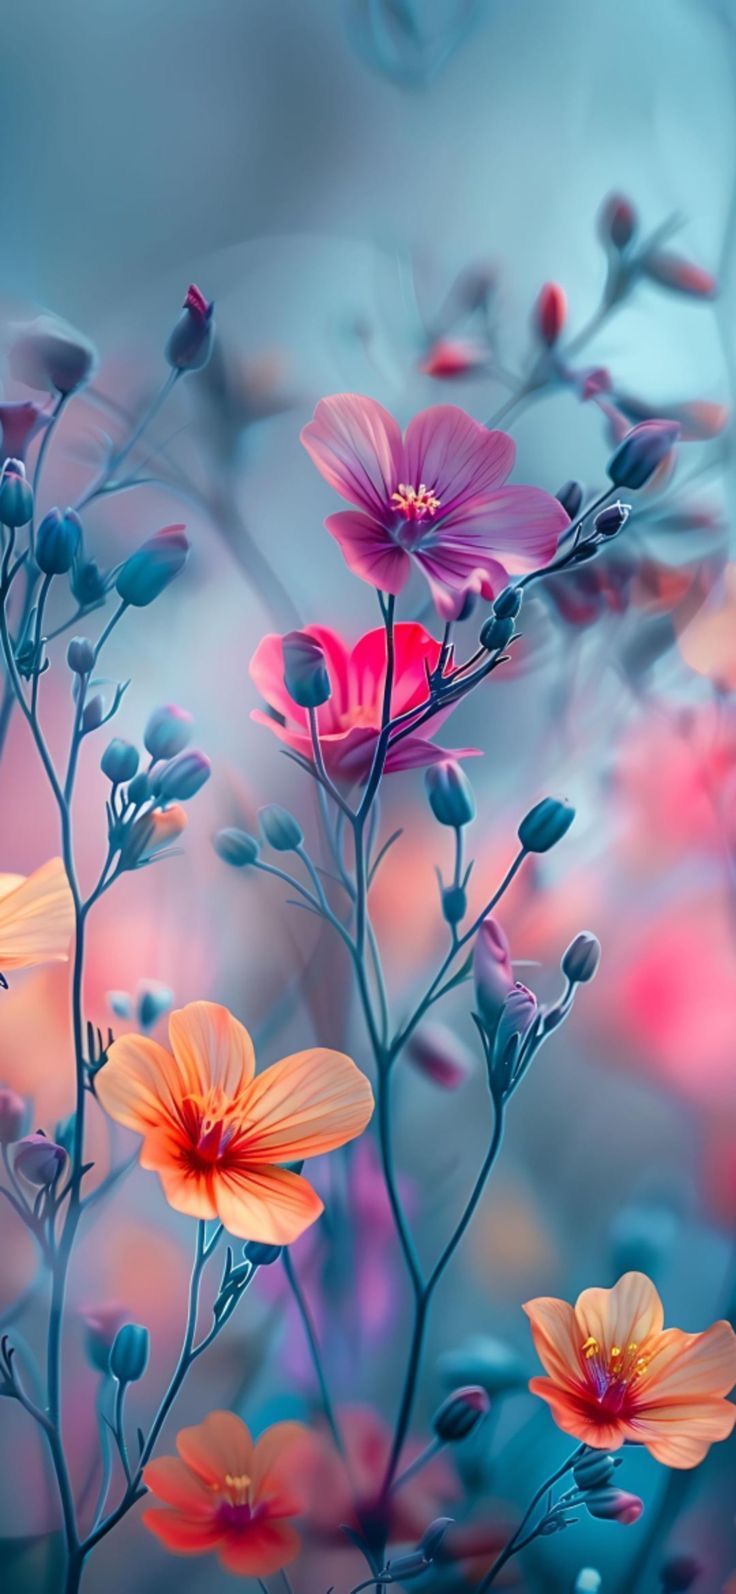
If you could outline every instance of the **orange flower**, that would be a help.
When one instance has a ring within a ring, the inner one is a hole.
[[[290,1563],[298,1553],[301,1541],[290,1521],[302,1508],[293,1480],[307,1432],[298,1422],[281,1422],[269,1428],[255,1444],[245,1423],[233,1413],[217,1409],[200,1424],[181,1430],[177,1436],[178,1457],[163,1457],[147,1463],[142,1480],[166,1508],[147,1508],[141,1520],[170,1550],[184,1555],[216,1550],[224,1568],[241,1576],[266,1577]]]
[[[73,901],[62,859],[54,858],[27,877],[15,874],[0,874],[0,971],[22,968],[50,961],[65,961],[68,955],[68,945],[73,926]]]
[[[736,1335],[728,1322],[720,1320],[704,1333],[689,1334],[677,1329],[663,1330],[663,1307],[653,1283],[642,1273],[629,1272],[612,1289],[592,1288],[583,1291],[573,1306],[555,1298],[538,1298],[525,1305],[537,1351],[549,1377],[533,1377],[528,1388],[548,1402],[558,1426],[592,1447],[612,1450],[629,1441],[645,1445],[656,1459],[670,1467],[689,1468],[701,1462],[711,1443],[728,1438],[736,1421],[736,1408],[725,1399],[736,1381]]]
[[[148,1037],[130,1034],[115,1041],[95,1083],[98,1097],[112,1118],[145,1136],[140,1158],[142,1167],[158,1172],[168,1201],[175,1209],[201,1219],[218,1218],[229,1232],[241,1238],[276,1245],[291,1244],[321,1213],[324,1205],[306,1180],[280,1165],[319,1155],[358,1137],[370,1119],[374,1100],[369,1082],[345,1054],[317,1047],[287,1057],[255,1076],[255,1054],[249,1033],[226,1008],[210,1002],[195,1002],[169,1015],[170,1052]]]

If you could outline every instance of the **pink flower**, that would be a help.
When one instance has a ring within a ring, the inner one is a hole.
[[[300,438],[321,474],[353,508],[328,517],[325,526],[338,543],[349,568],[362,579],[385,592],[398,595],[408,579],[413,561],[420,567],[434,592],[462,587],[479,568],[484,573],[484,597],[495,597],[511,575],[548,563],[569,520],[559,501],[538,488],[506,484],[515,458],[515,443],[506,433],[488,430],[459,408],[443,404],[423,411],[412,420],[403,438],[395,419],[372,398],[344,393],[322,400]]]
[[[316,711],[324,760],[331,777],[349,785],[366,777],[369,770],[380,725],[386,664],[386,641],[384,628],[367,633],[351,650],[338,634],[320,625],[302,628],[323,648],[332,694]],[[271,633],[262,639],[250,663],[250,674],[271,711],[252,710],[251,718],[267,727],[289,747],[311,760],[312,748],[307,711],[295,704],[284,683],[283,637]],[[435,669],[442,647],[420,624],[404,621],[394,627],[395,677],[391,706],[393,717],[422,705],[427,699],[426,669]],[[449,756],[456,758],[471,755],[475,749],[453,750],[451,755],[428,739],[447,712],[441,711],[422,727],[422,734],[405,735],[388,754],[386,772],[426,766]]]

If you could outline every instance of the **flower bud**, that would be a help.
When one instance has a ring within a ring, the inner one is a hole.
[[[163,801],[187,800],[193,797],[209,779],[211,772],[211,761],[201,752],[195,749],[184,751],[167,763],[155,777],[156,791]]]
[[[485,621],[480,632],[480,643],[489,652],[501,652],[505,649],[515,632],[515,621],[513,617],[499,617],[493,612]]]
[[[30,522],[33,516],[34,501],[32,488],[26,478],[24,465],[21,461],[7,458],[0,476],[0,522],[14,530]]]
[[[643,1501],[633,1494],[612,1487],[593,1491],[585,1496],[584,1503],[590,1515],[599,1520],[615,1521],[623,1525],[631,1525],[639,1519],[644,1509]]]
[[[78,675],[88,675],[94,666],[95,658],[95,652],[93,644],[87,638],[77,637],[71,639],[67,648],[67,663],[71,671]]]
[[[187,746],[191,736],[193,723],[192,716],[185,710],[175,705],[163,705],[152,712],[147,722],[144,733],[144,744],[153,759],[157,761],[163,759],[167,760],[173,758]]]
[[[295,851],[302,846],[304,838],[299,824],[290,812],[275,803],[261,808],[258,813],[259,821],[264,838],[274,850],[281,852]]]
[[[138,995],[137,1016],[138,1022],[144,1031],[151,1030],[161,1016],[170,1010],[173,1000],[173,993],[169,988],[161,983],[153,981],[140,983]]]
[[[549,282],[542,287],[537,300],[534,315],[536,330],[544,342],[551,348],[557,343],[565,324],[567,312],[567,301],[565,293],[561,286],[553,282]]]
[[[445,380],[465,377],[487,367],[489,363],[489,349],[482,344],[466,339],[441,337],[432,343],[419,365],[419,370],[424,374],[436,379]]]
[[[432,1420],[432,1426],[436,1436],[444,1443],[454,1443],[468,1436],[490,1409],[490,1400],[486,1391],[481,1385],[463,1387],[452,1392],[438,1408]]]
[[[476,816],[475,798],[469,781],[460,765],[451,759],[444,759],[428,766],[425,776],[425,784],[431,808],[435,818],[442,824],[458,829],[471,822]]]
[[[576,1578],[573,1588],[573,1594],[600,1594],[603,1586],[601,1574],[595,1568],[587,1567],[581,1569]]]
[[[120,1327],[114,1339],[109,1358],[109,1370],[119,1383],[124,1384],[136,1382],[143,1376],[147,1366],[149,1354],[149,1334],[147,1328],[141,1325],[129,1323]]]
[[[637,223],[636,211],[631,203],[625,196],[618,194],[611,194],[605,201],[599,214],[598,221],[599,233],[604,243],[610,243],[618,251],[625,249],[633,237]]]
[[[594,521],[594,532],[599,536],[609,539],[616,536],[622,530],[628,519],[631,512],[631,506],[617,501],[599,512]]]
[[[173,804],[163,810],[157,809],[141,814],[134,821],[123,842],[123,860],[126,868],[133,868],[148,861],[157,853],[167,847],[181,835],[187,824],[187,816],[181,805]]]
[[[573,1467],[573,1478],[578,1489],[586,1491],[599,1489],[608,1486],[613,1478],[619,1462],[603,1451],[589,1450]]]
[[[488,1028],[492,1028],[497,1022],[507,995],[514,985],[509,945],[505,934],[496,920],[490,914],[480,925],[475,942],[473,964],[476,1000],[480,1014]]]
[[[516,982],[506,996],[495,1027],[495,1054],[498,1059],[502,1060],[509,1044],[514,1039],[525,1035],[538,1010],[537,998],[531,990],[520,982]]]
[[[267,1244],[259,1242],[249,1242],[244,1249],[244,1254],[249,1262],[254,1266],[270,1266],[279,1260],[283,1249],[280,1245]]]
[[[642,261],[642,271],[648,278],[669,291],[697,299],[713,299],[717,293],[717,282],[710,273],[681,257],[669,251],[649,253]]]
[[[392,1559],[387,1563],[386,1572],[391,1583],[399,1583],[420,1575],[427,1570],[428,1562],[424,1554],[420,1551],[414,1551]]]
[[[124,1309],[115,1303],[81,1310],[81,1314],[85,1327],[85,1347],[88,1358],[92,1366],[101,1373],[107,1373],[109,1369],[110,1354],[116,1335],[126,1315]]]
[[[467,911],[467,896],[463,887],[451,885],[443,888],[441,898],[443,916],[446,922],[451,926],[459,924],[465,916]]]
[[[43,573],[51,576],[67,573],[72,567],[80,545],[82,532],[80,519],[73,510],[69,508],[62,513],[58,508],[53,508],[44,516],[36,532],[35,551],[36,562]]]
[[[98,728],[102,721],[104,712],[104,703],[100,694],[94,694],[86,703],[82,715],[81,728],[84,735]]]
[[[594,976],[599,966],[601,952],[600,943],[595,935],[589,932],[580,932],[568,946],[561,961],[562,972],[572,984],[588,983]]]
[[[289,694],[297,705],[304,708],[316,708],[331,698],[331,688],[323,648],[317,640],[304,631],[292,631],[283,637],[284,683]]]
[[[506,587],[493,602],[493,612],[498,620],[515,619],[521,608],[523,600],[523,588],[513,584]]]
[[[543,853],[549,850],[562,839],[570,827],[575,817],[575,809],[567,802],[548,797],[536,804],[523,819],[518,829],[518,838],[526,852]]]
[[[127,791],[128,801],[138,808],[151,796],[151,783],[149,775],[146,771],[140,771],[129,783]]]
[[[606,472],[615,486],[636,489],[643,487],[670,452],[680,434],[680,427],[675,421],[651,420],[640,423],[627,432],[609,461]]]
[[[96,363],[96,352],[93,345],[78,331],[60,318],[52,315],[42,315],[30,322],[15,327],[15,337],[10,350],[10,367],[14,376],[35,390],[54,390],[65,395],[74,391],[90,379]]]
[[[198,370],[205,366],[211,355],[214,333],[213,302],[209,302],[193,283],[188,289],[181,313],[171,333],[166,346],[165,356],[170,365],[178,371],[189,371]]]
[[[112,783],[116,785],[131,780],[137,772],[139,761],[139,754],[134,745],[119,738],[115,738],[110,741],[101,758],[101,767],[102,771]]]
[[[158,597],[180,572],[187,560],[189,552],[189,543],[182,525],[173,525],[163,529],[150,538],[124,562],[116,578],[116,590],[123,601],[135,607],[146,607]]]
[[[572,522],[579,516],[583,501],[583,489],[580,483],[574,480],[568,480],[556,494],[557,499],[565,510]]]
[[[41,428],[48,424],[49,417],[41,406],[32,401],[21,401],[12,403],[0,404],[0,423],[1,433],[0,462],[10,457],[19,461],[24,460],[26,450],[31,440]]]
[[[687,1554],[674,1554],[665,1560],[660,1570],[660,1579],[662,1594],[685,1594],[693,1585],[701,1575],[703,1571],[702,1563]]]
[[[407,1049],[408,1058],[424,1076],[443,1089],[454,1090],[464,1084],[472,1069],[472,1060],[469,1052],[448,1027],[438,1022],[429,1021],[419,1025],[410,1038]]]
[[[431,1522],[426,1529],[417,1547],[419,1552],[423,1554],[426,1560],[431,1563],[435,1559],[447,1530],[454,1524],[454,1519],[447,1517],[438,1517]]]
[[[104,598],[109,586],[108,582],[94,559],[77,559],[73,565],[70,580],[71,590],[81,608],[86,609],[100,604]]]
[[[0,1091],[0,1145],[6,1146],[18,1140],[22,1132],[26,1116],[26,1105],[24,1099],[9,1087],[2,1087]]]
[[[15,1172],[20,1174],[30,1183],[41,1188],[48,1188],[55,1184],[67,1160],[66,1150],[40,1131],[20,1139],[15,1146],[13,1165]]]
[[[215,835],[213,845],[217,854],[221,859],[232,867],[243,868],[250,866],[257,860],[260,849],[258,840],[246,832],[233,827],[223,829]]]

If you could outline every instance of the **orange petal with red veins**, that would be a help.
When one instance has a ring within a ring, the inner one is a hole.
[[[252,1041],[248,1032],[226,1007],[209,1001],[196,1001],[170,1013],[169,1038],[175,1056],[185,1077],[193,1081],[194,1091],[205,1092],[213,1085],[219,1086],[227,1097],[234,1098],[253,1077],[255,1069],[255,1055]]]
[[[703,1396],[727,1396],[736,1383],[736,1335],[729,1322],[722,1320],[703,1333],[689,1334],[677,1329],[668,1330],[661,1335],[647,1370],[637,1386],[637,1398],[647,1405],[664,1401],[688,1400]]]
[[[18,875],[0,875],[0,972],[50,961],[66,961],[74,922],[73,900],[62,859],[54,857],[26,878]]]
[[[526,1303],[523,1308],[530,1320],[532,1336],[537,1353],[546,1371],[554,1381],[564,1387],[579,1388],[583,1385],[580,1356],[582,1343],[578,1324],[572,1307],[566,1302],[555,1298],[541,1297]]]
[[[373,1109],[373,1094],[368,1080],[345,1054],[323,1048],[313,1048],[285,1058],[268,1068],[255,1079],[246,1096],[243,1109],[247,1125],[247,1159],[249,1163],[287,1162],[321,1154],[341,1146],[359,1135],[370,1119]]]
[[[225,1228],[236,1237],[266,1244],[283,1245],[291,1243],[320,1216],[324,1209],[322,1201],[306,1180],[286,1169],[266,1166],[246,1167],[242,1169],[218,1170],[213,1189],[218,1215]]]
[[[131,1034],[116,1039],[110,1048],[107,1062],[94,1078],[96,1093],[104,1108],[117,1122],[144,1135],[166,1128],[177,1129],[178,1111],[184,1089],[180,1070],[171,1054],[149,1037]]]
[[[714,1397],[700,1400],[664,1403],[646,1408],[627,1424],[626,1436],[646,1446],[655,1459],[670,1467],[684,1469],[694,1467],[702,1461],[711,1444],[728,1438],[736,1422],[736,1407],[724,1399]]]
[[[628,1272],[611,1289],[591,1288],[582,1292],[575,1304],[575,1315],[579,1325],[582,1345],[589,1336],[597,1340],[603,1354],[607,1356],[614,1345],[623,1348],[633,1343],[641,1345],[652,1336],[661,1333],[664,1321],[662,1304],[654,1285],[646,1275],[638,1272]]]
[[[576,1396],[572,1392],[560,1389],[552,1379],[537,1376],[529,1381],[529,1390],[546,1401],[558,1426],[581,1442],[595,1448],[613,1450],[619,1448],[623,1443],[628,1431],[626,1425],[615,1420],[601,1421],[593,1405]]]

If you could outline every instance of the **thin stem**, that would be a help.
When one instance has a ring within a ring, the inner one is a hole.
[[[42,583],[37,610],[31,663],[33,670],[31,702],[31,712],[35,719],[37,712],[37,706],[41,672],[40,667],[40,653],[44,612],[51,582],[53,578],[50,574],[46,574]]]
[[[164,382],[124,444],[111,458],[96,480],[79,499],[75,507],[78,511],[83,508],[103,492],[106,485],[131,452],[162,407],[182,373],[178,368],[169,371]]]
[[[535,1534],[525,1539],[523,1534],[536,1508],[555,1483],[569,1472],[585,1451],[586,1445],[580,1445],[557,1470],[548,1477],[535,1493],[518,1527],[485,1576],[477,1587],[475,1594],[484,1594],[494,1581],[505,1564],[533,1538]]]
[[[345,1448],[335,1414],[326,1379],[314,1321],[287,1247],[282,1250],[282,1262],[285,1274],[299,1313],[318,1385],[324,1414],[337,1450],[344,1458]]]

